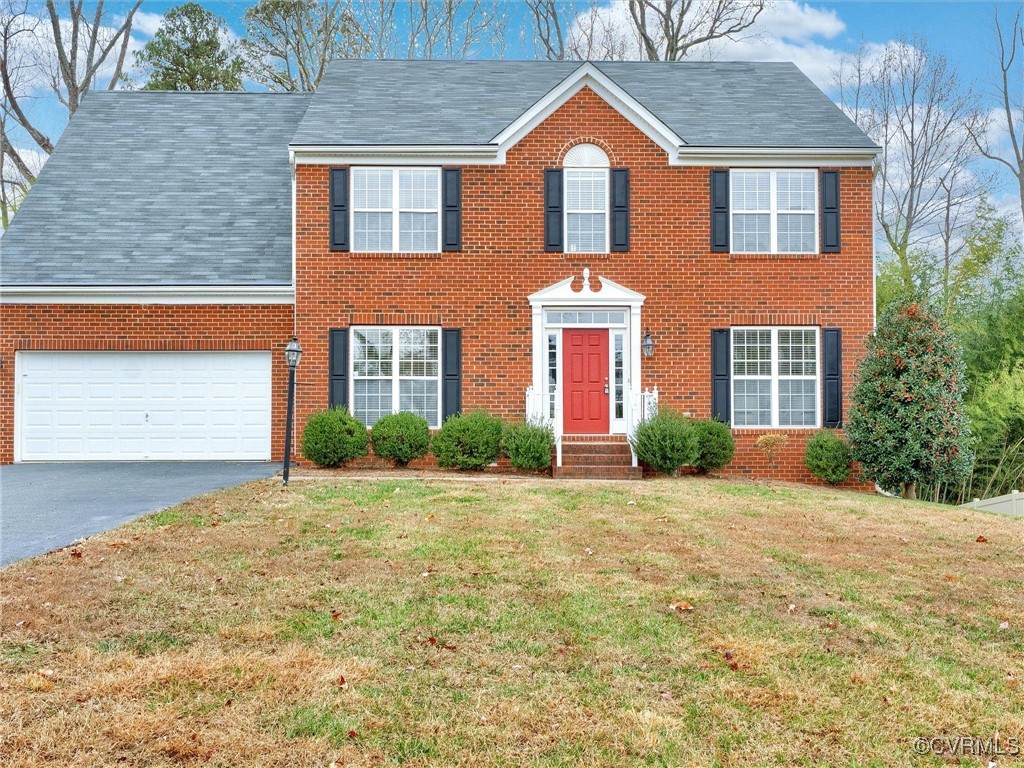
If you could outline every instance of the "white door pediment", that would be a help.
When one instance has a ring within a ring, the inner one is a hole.
[[[537,292],[528,297],[530,304],[535,307],[546,306],[583,304],[590,305],[610,305],[638,307],[644,303],[645,296],[603,277],[597,277],[601,287],[598,291],[592,290],[590,283],[590,270],[586,267],[583,271],[582,289],[576,292],[572,288],[574,277],[567,278]]]

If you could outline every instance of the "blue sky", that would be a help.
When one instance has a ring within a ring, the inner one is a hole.
[[[761,39],[727,44],[717,55],[722,59],[792,60],[823,88],[828,88],[831,71],[843,55],[855,51],[862,42],[880,45],[901,35],[923,35],[935,50],[950,58],[966,81],[985,89],[994,68],[993,12],[995,8],[1007,20],[1017,8],[1017,3],[972,2],[935,0],[928,2],[806,2],[795,0],[774,0],[774,8],[761,17]],[[522,3],[512,0],[501,3],[509,14],[507,58],[530,58],[529,12]],[[155,32],[164,13],[179,2],[146,0],[136,22],[132,45],[139,48]],[[65,124],[65,113],[55,99],[44,94],[32,107],[43,129],[55,139]],[[242,18],[247,2],[207,2],[202,3],[227,21],[231,32],[240,37],[244,32]],[[131,4],[125,0],[106,0],[109,14],[123,14]]]

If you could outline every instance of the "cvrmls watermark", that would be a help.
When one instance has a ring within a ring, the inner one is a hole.
[[[986,738],[968,735],[966,736],[947,736],[917,737],[913,743],[913,749],[917,754],[924,755],[932,754],[937,755],[985,757],[1017,757],[1024,754],[1024,739],[1019,737],[1001,738],[995,736]]]

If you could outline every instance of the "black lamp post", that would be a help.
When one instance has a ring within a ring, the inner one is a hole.
[[[654,342],[649,329],[648,328],[641,344],[642,351],[645,358],[651,358],[654,353]]]
[[[301,358],[302,349],[295,335],[285,349],[285,356],[289,372],[286,420],[286,431],[284,449],[283,485],[288,486],[289,477],[294,400],[295,378],[295,372]]]

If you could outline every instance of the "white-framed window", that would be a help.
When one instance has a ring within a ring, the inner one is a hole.
[[[567,153],[563,162],[565,234],[565,251],[569,253],[607,253],[609,248],[610,162],[605,152],[595,144],[583,143],[572,147]]]
[[[744,170],[730,171],[731,250],[735,253],[818,253],[818,172],[812,169],[776,170]]]
[[[746,327],[732,329],[731,371],[732,387],[732,426],[780,428],[795,427],[818,427],[820,423],[820,378],[819,329],[815,327]]]
[[[435,327],[393,327],[367,326],[351,328],[351,393],[352,413],[368,427],[372,427],[382,416],[399,412],[412,412],[425,418],[431,427],[440,427],[441,411],[440,329]]]
[[[440,210],[441,202],[441,173],[439,168],[391,168],[361,167],[351,169],[351,185],[353,250],[357,252],[441,252]]]

